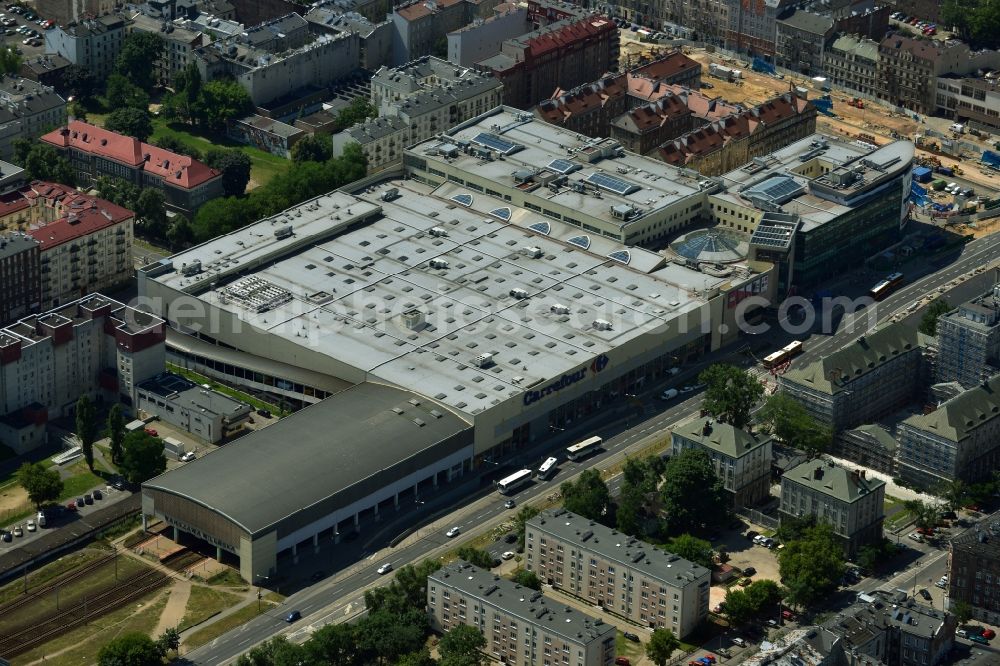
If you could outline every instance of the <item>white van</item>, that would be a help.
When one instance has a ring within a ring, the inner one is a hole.
[[[42,528],[46,527],[47,520],[44,511],[39,511],[36,516],[36,520],[39,527]]]
[[[679,393],[677,389],[671,388],[666,390],[661,394],[660,399],[663,400],[671,400],[677,397]]]

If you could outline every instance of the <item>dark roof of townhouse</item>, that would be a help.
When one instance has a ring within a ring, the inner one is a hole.
[[[909,417],[903,422],[904,426],[933,434],[951,442],[959,442],[971,436],[974,431],[993,419],[1000,418],[1000,374],[977,386],[965,391],[945,402],[928,414],[920,414]]]

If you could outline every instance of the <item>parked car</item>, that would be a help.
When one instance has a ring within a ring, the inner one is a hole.
[[[392,569],[392,563],[385,563],[378,568],[377,571],[378,574],[383,575],[389,573]]]
[[[144,431],[147,435],[154,437],[158,437],[158,431],[154,428],[145,428]]]
[[[445,533],[448,538],[453,538],[460,534],[460,528],[456,526],[451,528]]]
[[[996,637],[995,631],[987,628],[983,631],[981,635],[988,640],[991,640]]]
[[[101,490],[97,489],[92,492],[93,499],[98,500],[102,500],[103,498],[103,494]]]
[[[66,504],[66,509],[70,511],[77,511],[78,507],[74,501],[71,501]]]
[[[515,554],[511,551],[506,551],[501,554],[501,558],[504,560],[509,560],[513,558],[514,558]]]
[[[985,645],[989,643],[988,639],[981,635],[970,634],[967,638],[970,641]]]
[[[680,368],[675,367],[671,367],[666,370],[666,374],[669,376],[674,376],[680,373]]]
[[[751,567],[747,567],[743,570],[743,574],[746,576],[752,576],[756,574],[756,571],[754,567],[750,566]]]
[[[122,490],[125,488],[125,484],[124,480],[120,477],[114,477],[111,482],[111,487],[117,490]]]
[[[503,539],[505,543],[511,544],[517,542],[518,538],[516,533],[511,532],[506,534]]]
[[[634,642],[640,642],[640,638],[636,633],[624,631],[623,636],[627,639]]]
[[[739,647],[747,647],[747,642],[742,638],[740,637],[736,637],[732,639],[733,644],[738,646]]]
[[[660,399],[665,401],[674,399],[679,395],[678,390],[672,388],[666,390],[660,395]]]
[[[0,539],[4,542],[12,542],[13,538],[9,531],[3,531],[0,534]]]
[[[184,462],[189,462],[193,460],[198,456],[192,451],[188,451],[183,454],[179,457],[179,461]]]
[[[28,520],[26,524],[27,531],[30,532],[34,532],[38,529],[34,520]]]
[[[915,532],[908,534],[908,538],[917,542],[922,542],[925,540],[924,539],[922,535]]]
[[[774,628],[779,626],[779,624],[777,620],[773,618],[771,618],[766,621],[766,624],[770,627]]]
[[[22,537],[23,535],[23,531],[20,525],[18,525],[13,528],[12,532],[14,537]]]
[[[257,414],[265,418],[271,418],[272,414],[269,410],[265,409],[257,409]]]
[[[753,530],[749,530],[745,535],[748,540],[753,541],[759,536],[759,533]]]
[[[615,662],[614,662],[616,666],[631,666],[629,658],[623,657],[616,657]]]
[[[930,601],[932,598],[929,592],[926,588],[921,588],[919,591],[920,596],[924,598],[925,600]]]
[[[795,617],[794,616],[793,612],[787,609],[783,610],[782,611],[782,618],[785,620],[791,620]]]
[[[288,623],[292,623],[301,619],[301,612],[297,610],[293,610],[286,615],[285,620]]]

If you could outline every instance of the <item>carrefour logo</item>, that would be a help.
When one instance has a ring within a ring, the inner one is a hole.
[[[545,387],[535,390],[526,391],[523,398],[523,404],[527,406],[532,404],[551,394],[559,391],[586,378],[587,374],[587,369],[583,368],[574,372],[565,374]],[[607,367],[609,360],[607,356],[603,354],[594,359],[589,368],[592,373],[597,374]]]

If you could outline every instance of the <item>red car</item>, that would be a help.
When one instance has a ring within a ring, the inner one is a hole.
[[[933,528],[923,528],[921,527],[916,529],[917,532],[926,536],[933,536],[934,532]]]
[[[76,502],[71,501],[66,504],[66,509],[70,511],[77,511],[77,507],[75,503]]]
[[[158,433],[156,429],[152,428],[145,428],[144,431],[147,435],[154,437],[158,437]]]
[[[991,629],[985,629],[981,635],[988,640],[991,640],[996,637],[996,632]]]
[[[630,660],[625,657],[617,657],[614,663],[618,666],[630,666]]]
[[[783,619],[788,620],[792,620],[794,616],[792,612],[789,610],[782,610],[782,615]]]

